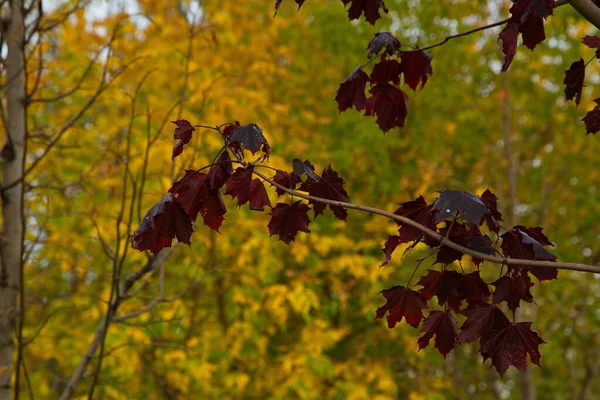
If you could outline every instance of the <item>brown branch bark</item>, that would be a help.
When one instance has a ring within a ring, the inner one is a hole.
[[[596,273],[600,274],[600,266],[594,265],[564,262],[538,261],[523,259],[516,259],[505,257],[498,257],[478,252],[462,246],[454,242],[432,230],[408,218],[383,210],[371,207],[338,201],[312,196],[286,188],[274,181],[255,169],[253,173],[267,182],[292,195],[303,199],[316,201],[325,204],[366,212],[372,214],[384,216],[415,228],[422,232],[425,235],[435,240],[442,245],[479,259],[502,265],[515,265],[529,267],[535,267],[554,268],[568,270]]]
[[[597,28],[600,29],[600,8],[595,5],[591,0],[567,0],[568,2],[580,15]]]

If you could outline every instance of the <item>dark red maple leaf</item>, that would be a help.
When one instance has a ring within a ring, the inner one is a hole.
[[[235,123],[230,123],[226,125],[222,132],[222,136],[225,138],[229,138],[231,135],[240,125],[239,121],[235,121]]]
[[[362,66],[358,66],[346,80],[342,82],[336,93],[335,99],[337,102],[339,111],[342,112],[353,106],[358,110],[363,110],[366,106],[366,96],[365,94],[366,84],[369,80],[368,75],[362,70]]]
[[[484,220],[485,220],[490,230],[498,234],[500,229],[499,221],[503,221],[502,215],[497,208],[497,198],[495,194],[491,192],[489,187],[480,197],[487,207],[488,211],[484,216]]]
[[[428,79],[428,77],[432,75],[432,66],[431,64],[432,56],[424,51],[411,51],[409,52],[403,52],[401,56],[401,68],[404,75],[405,82],[411,89],[416,90],[420,82],[422,83],[421,88],[424,86]]]
[[[555,261],[557,257],[543,247],[544,244],[548,245],[552,245],[545,235],[541,233],[541,228],[528,228],[517,225],[501,235],[502,241],[501,246],[504,256],[519,259],[523,259],[545,261]],[[540,280],[555,279],[558,272],[555,268],[533,267],[518,267],[529,271],[533,274]],[[536,238],[542,241],[535,240]]]
[[[462,275],[456,271],[450,270],[437,271],[435,270],[429,270],[428,275],[422,277],[417,284],[424,287],[418,291],[424,296],[425,300],[429,300],[435,295],[438,299],[440,305],[448,304],[454,311],[459,312],[461,303],[463,298],[461,287]]]
[[[379,10],[380,9],[386,13],[389,11],[385,5],[384,0],[342,0],[344,5],[351,4],[348,10],[348,18],[351,20],[358,19],[363,14],[364,14],[366,21],[373,25],[375,24],[375,21],[381,17]]]
[[[422,310],[427,309],[427,302],[420,293],[401,286],[393,286],[392,288],[386,289],[380,292],[386,300],[385,304],[377,309],[374,320],[380,319],[388,312],[387,322],[389,328],[392,328],[404,318],[412,326],[416,328],[423,318]]]
[[[461,312],[467,319],[460,328],[461,332],[458,338],[458,343],[469,343],[478,340],[483,336],[488,336],[489,332],[498,331],[510,325],[510,322],[503,312],[495,305],[491,305],[485,302],[479,301],[468,304],[470,305]]]
[[[384,54],[392,55],[400,48],[401,44],[400,40],[391,33],[389,32],[377,32],[367,46],[368,52],[367,56],[370,58],[380,53],[381,50],[384,49]]]
[[[478,235],[469,237],[467,242],[466,247],[472,250],[485,254],[492,255],[496,255],[496,250],[493,246],[492,241],[489,236],[485,235]],[[479,267],[479,265],[484,261],[476,257],[472,257],[474,264]]]
[[[520,25],[519,29],[522,35],[524,45],[532,51],[535,47],[535,46],[545,40],[546,36],[544,26],[544,20],[541,16],[537,15],[531,15],[526,19]]]
[[[480,344],[480,352],[485,361],[490,357],[493,365],[502,377],[510,365],[514,366],[519,370],[525,370],[527,366],[527,355],[529,355],[530,361],[539,366],[541,356],[539,350],[539,345],[545,343],[537,333],[531,330],[531,322],[522,322],[518,323],[512,323],[504,327],[490,331],[490,333],[481,337]]]
[[[270,153],[270,146],[261,129],[258,125],[253,123],[236,127],[228,137],[229,145],[236,150],[245,149],[249,150],[253,154],[260,150],[264,152],[267,157]]]
[[[182,153],[184,144],[188,144],[192,137],[192,133],[196,130],[195,129],[188,120],[180,119],[182,120],[172,121],[177,127],[174,132],[174,139],[178,141],[173,150],[172,158],[176,157]]]
[[[534,286],[526,272],[516,274],[516,276],[511,276],[505,275],[492,283],[496,288],[493,295],[493,300],[494,304],[499,304],[505,300],[510,310],[514,313],[520,305],[520,301],[522,300],[530,303],[533,302],[533,297],[530,291],[530,287]]]
[[[595,47],[596,51],[596,58],[600,58],[600,37],[596,36],[592,36],[586,35],[582,40],[583,44],[584,44],[588,47],[594,49]]]
[[[472,304],[479,301],[487,301],[491,294],[488,284],[483,281],[480,276],[479,271],[475,271],[468,274],[462,275],[459,286],[461,295],[469,304]]]
[[[314,170],[316,170],[314,166],[308,159],[303,162],[298,159],[294,159],[292,163],[293,167],[293,172],[297,177],[301,177],[301,175],[305,174],[311,179],[315,181],[319,181],[320,180],[319,176],[315,174]]]
[[[232,174],[233,173],[233,169],[228,152],[225,150],[221,155],[214,165],[212,166],[207,175],[208,182],[213,190],[219,190],[227,181]]]
[[[270,236],[278,234],[280,240],[287,244],[294,240],[298,231],[310,233],[308,226],[310,222],[307,214],[310,208],[299,200],[291,205],[283,203],[277,203],[275,207],[274,206],[269,214],[272,218],[268,224],[268,228],[270,232]]]
[[[430,312],[421,329],[422,332],[426,332],[423,336],[418,339],[419,350],[427,346],[434,334],[436,335],[435,342],[435,346],[445,359],[450,351],[455,347],[458,335],[456,320],[450,311],[442,311],[436,310]]]
[[[468,245],[470,237],[473,236],[474,232],[468,229],[467,224],[455,223],[447,223],[439,232],[442,236],[446,237],[455,243],[465,247]],[[459,261],[462,259],[463,253],[459,251],[446,246],[443,246],[437,251],[435,263],[439,263],[447,265],[455,261]],[[437,243],[435,245],[437,248]]]
[[[424,198],[420,195],[416,200],[401,203],[399,208],[394,213],[398,215],[406,217],[436,232],[436,225],[433,214],[431,209],[431,205],[428,205]],[[400,243],[406,243],[412,241],[422,239],[423,234],[420,230],[409,225],[396,222],[401,225],[400,232]]]
[[[574,99],[577,105],[580,103],[583,87],[585,75],[585,64],[582,58],[580,60],[572,63],[569,69],[565,71],[565,78],[563,82],[566,86],[564,90],[567,101]]]
[[[343,202],[350,202],[347,192],[343,187],[345,181],[339,176],[337,172],[332,169],[328,164],[323,171],[319,180],[317,181],[308,178],[297,190],[307,191],[309,195],[322,198]],[[342,220],[346,221],[347,217],[347,213],[346,209],[340,206],[327,205],[317,201],[309,200],[309,204],[313,205],[314,216],[315,218],[323,212],[327,206],[332,210],[336,218]]]
[[[181,204],[175,200],[172,194],[168,193],[155,205],[147,212],[140,225],[132,235],[132,247],[140,251],[149,250],[155,254],[165,247],[171,247],[172,240],[176,237],[179,242],[190,244],[190,238],[193,231],[191,218],[186,212]]]
[[[390,82],[395,84],[399,84],[400,79],[401,69],[400,63],[393,59],[387,59],[383,58],[374,66],[370,76],[370,80],[375,84],[386,84]]]
[[[432,209],[436,209],[440,211],[436,216],[436,222],[440,222],[453,216],[456,211],[458,211],[461,217],[467,221],[479,225],[481,222],[483,217],[488,211],[486,204],[477,196],[472,193],[453,190],[442,190],[438,198],[433,204]]]
[[[264,206],[272,207],[267,193],[263,183],[260,179],[256,178],[251,182],[249,195],[250,203],[250,210],[256,210],[263,211]]]
[[[600,129],[600,97],[594,100],[597,104],[594,109],[590,110],[582,120],[585,124],[586,128],[586,135],[591,133],[592,134],[596,134]]]
[[[367,101],[365,115],[373,116],[377,116],[377,123],[381,130],[385,132],[395,127],[403,128],[407,113],[407,104],[408,98],[405,92],[398,88],[389,84],[376,84],[370,90],[371,96]]]
[[[297,183],[301,182],[301,178],[297,174],[293,173],[288,173],[284,171],[277,170],[275,175],[272,180],[281,185],[289,189],[294,190]],[[276,187],[276,192],[279,197],[285,193],[281,188]]]
[[[380,264],[380,268],[388,264],[391,259],[392,255],[396,248],[401,242],[400,240],[400,236],[392,235],[390,235],[384,246],[385,247],[381,250],[385,253],[385,257],[384,261]]]
[[[250,164],[247,168],[242,167],[238,167],[233,174],[232,174],[227,182],[226,189],[226,193],[237,199],[238,206],[245,204],[250,198],[250,190],[254,165]]]
[[[519,30],[519,24],[515,22],[509,22],[499,35],[498,41],[502,41],[502,49],[505,59],[502,68],[502,72],[506,72],[510,66],[513,60],[516,53],[517,46],[517,42]]]
[[[177,182],[175,182],[169,192],[173,194],[194,222],[197,218],[198,214],[202,215],[204,224],[214,230],[218,231],[227,211],[221,195],[218,189],[212,189],[208,175],[191,170],[186,170],[185,176]]]

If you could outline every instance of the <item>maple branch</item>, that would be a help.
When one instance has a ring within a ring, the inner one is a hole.
[[[597,28],[600,29],[600,8],[594,4],[591,0],[566,0],[580,15]],[[555,6],[558,7],[558,4]]]
[[[472,250],[462,246],[454,242],[421,224],[410,219],[387,211],[371,207],[317,197],[301,193],[290,189],[274,181],[255,169],[253,173],[278,188],[291,195],[307,200],[311,200],[330,205],[357,210],[373,214],[384,216],[415,228],[427,236],[439,242],[441,246],[445,246],[460,252],[485,261],[489,261],[497,264],[506,265],[533,267],[555,268],[560,269],[595,273],[600,274],[600,266],[565,262],[540,261],[493,256]]]

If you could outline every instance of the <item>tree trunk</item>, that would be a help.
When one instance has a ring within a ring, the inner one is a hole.
[[[26,145],[26,115],[24,69],[24,31],[23,0],[11,0],[10,4],[11,10],[6,40],[7,49],[5,82],[6,82],[5,100],[6,108],[6,142],[2,152],[2,173],[3,185],[15,184],[2,191],[2,211],[3,229],[0,238],[0,370],[0,400],[9,399],[11,395],[11,379],[14,372],[15,348],[14,335],[18,319],[23,317],[17,302],[22,282],[22,262],[24,231],[23,204],[23,176]]]

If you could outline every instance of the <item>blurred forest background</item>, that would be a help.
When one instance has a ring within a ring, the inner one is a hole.
[[[289,170],[292,158],[310,159],[320,171],[329,162],[344,178],[352,202],[390,210],[422,193],[429,202],[444,188],[482,193],[488,186],[498,195],[507,227],[512,223],[544,227],[560,261],[600,263],[600,138],[586,134],[581,119],[600,93],[597,61],[590,64],[581,106],[564,102],[563,73],[573,61],[594,56],[579,40],[596,30],[567,6],[558,8],[545,26],[548,38],[532,52],[521,46],[509,72],[500,74],[503,57],[496,40],[500,27],[455,40],[431,51],[434,73],[422,92],[409,91],[409,115],[404,129],[381,133],[373,120],[353,111],[340,114],[333,99],[338,86],[366,57],[366,45],[376,32],[389,29],[403,42],[423,47],[453,34],[506,18],[510,2],[493,0],[422,1],[418,0],[385,0],[391,12],[374,25],[348,20],[340,0],[307,1],[298,13],[292,0],[284,1],[275,19],[272,1],[243,0],[186,1],[182,0],[72,1],[46,3],[41,26],[51,27],[27,51],[27,86],[39,88],[28,107],[28,163],[43,154],[56,133],[70,122],[57,144],[33,167],[26,180],[26,225],[25,305],[22,398],[58,399],[87,349],[106,310],[113,268],[118,263],[124,276],[141,268],[149,258],[129,248],[129,235],[185,168],[209,164],[222,143],[213,131],[196,131],[191,146],[172,164],[173,126],[169,121],[181,118],[210,126],[236,121],[261,125],[272,146],[271,166]],[[383,244],[396,225],[375,216],[350,212],[347,224],[325,213],[289,247],[268,235],[266,215],[243,208],[227,214],[220,235],[198,224],[191,248],[180,244],[162,252],[155,271],[135,286],[108,330],[95,399],[516,399],[537,393],[539,399],[593,399],[600,391],[600,281],[593,275],[560,271],[558,280],[535,286],[535,302],[522,314],[548,343],[541,347],[542,365],[523,375],[511,368],[502,379],[480,359],[477,344],[459,347],[444,360],[435,349],[417,350],[418,331],[404,323],[390,330],[383,319],[373,323],[376,308],[385,302],[378,291],[407,282],[423,249],[380,268]],[[74,395],[86,399],[95,362],[94,358]],[[487,276],[498,275],[498,267],[484,263]]]

